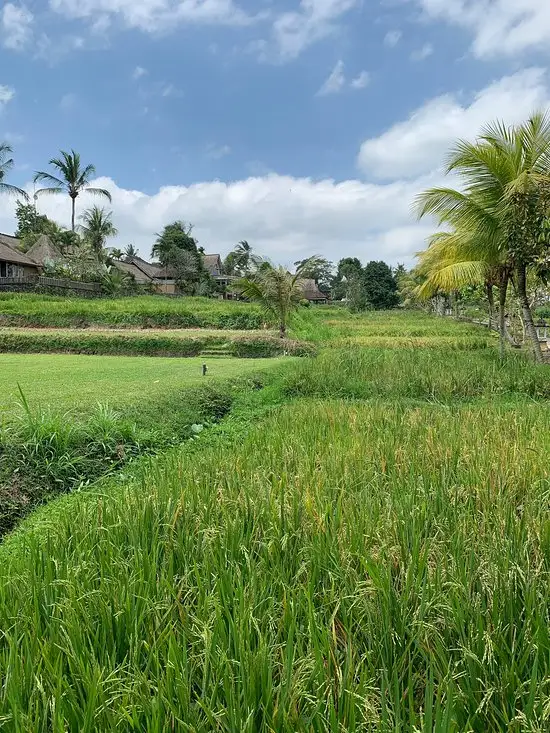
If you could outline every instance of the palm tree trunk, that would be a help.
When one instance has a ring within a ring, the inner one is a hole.
[[[279,328],[280,334],[280,338],[283,339],[286,337],[286,323],[282,322],[281,321]]]
[[[72,232],[75,232],[75,201],[76,201],[75,197],[71,197],[72,207],[72,217],[71,222],[72,228]]]
[[[493,285],[492,282],[486,282],[486,291],[488,303],[488,326],[491,331],[493,325],[494,303]]]
[[[501,362],[505,357],[506,323],[505,316],[505,311],[509,277],[508,272],[503,272],[501,278],[499,286],[499,328],[500,350],[500,356]]]
[[[526,265],[523,263],[517,266],[517,290],[525,326],[528,336],[532,343],[533,351],[536,362],[543,363],[542,353],[537,331],[535,326],[527,293],[526,276]]]

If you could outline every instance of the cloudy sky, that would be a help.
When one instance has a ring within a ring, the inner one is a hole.
[[[260,252],[285,264],[315,252],[335,260],[346,255],[408,263],[432,230],[430,222],[416,223],[409,210],[416,192],[441,179],[441,158],[455,137],[473,137],[483,124],[496,116],[512,123],[549,104],[550,4],[548,0],[28,0],[0,1],[0,138],[14,146],[16,165],[9,182],[32,189],[32,176],[60,149],[75,149],[98,169],[99,184],[111,190],[119,246],[132,242],[147,256],[156,232],[175,218],[189,220],[206,251],[225,253],[245,238]],[[40,198],[39,209],[67,226],[70,214],[68,197]],[[0,232],[14,232],[13,199],[0,199]]]

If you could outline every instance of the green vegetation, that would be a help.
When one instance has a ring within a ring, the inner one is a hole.
[[[418,198],[417,209],[419,216],[434,215],[446,230],[432,237],[429,248],[420,255],[419,273],[424,280],[416,292],[422,297],[453,293],[467,285],[478,284],[483,286],[487,295],[489,319],[494,315],[493,288],[499,288],[499,322],[501,358],[504,358],[505,342],[507,338],[506,310],[509,285],[513,283],[521,313],[522,330],[529,340],[536,360],[542,363],[543,357],[533,317],[528,277],[547,286],[548,260],[550,245],[550,120],[549,114],[535,113],[522,125],[507,126],[500,122],[486,125],[475,142],[458,141],[448,157],[447,172],[460,176],[460,190],[442,187],[427,190]]]
[[[266,360],[212,359],[205,358],[184,360],[111,357],[55,356],[42,355],[0,355],[4,420],[0,433],[0,537],[33,508],[58,494],[77,490],[143,455],[152,454],[193,437],[204,425],[218,420],[229,412],[237,393],[261,386],[263,378],[257,371],[275,362]],[[206,378],[201,374],[204,361],[210,366]]]
[[[41,353],[67,353],[95,355],[99,354],[186,357],[205,355],[233,356],[247,358],[267,358],[285,354],[297,356],[309,356],[314,354],[314,348],[307,343],[290,340],[282,340],[270,335],[246,335],[246,331],[238,335],[216,335],[212,333],[205,335],[198,329],[191,333],[184,331],[170,331],[150,333],[146,331],[91,331],[72,329],[0,329],[0,352]]]
[[[91,326],[147,328],[210,328],[233,329],[260,329],[264,322],[259,308],[248,303],[218,301],[205,298],[170,299],[159,296],[144,296],[105,300],[82,299],[9,293],[0,293],[0,326],[69,327],[83,328]]]
[[[205,361],[209,367],[207,381],[240,378],[277,363],[273,360],[223,359],[212,360],[201,358],[175,359],[165,358],[61,355],[57,354],[0,354],[0,410],[12,412],[20,398],[18,384],[32,409],[75,410],[86,413],[97,403],[107,404],[118,409],[146,398],[154,401],[181,389],[204,384],[201,368]]]
[[[409,313],[351,315],[342,309],[312,309],[298,316],[294,333],[328,344],[317,359],[284,362],[262,378],[263,390],[216,391],[206,402],[223,421],[163,455],[127,467],[124,474],[51,503],[32,516],[0,548],[0,713],[6,731],[188,731],[201,732],[420,731],[545,731],[549,726],[550,637],[548,619],[550,552],[547,511],[550,434],[547,369],[517,356],[500,363],[493,340],[481,329]],[[431,348],[364,348],[357,341],[403,338],[428,339]],[[171,420],[184,401],[168,406],[169,396],[158,410]],[[453,333],[470,348],[462,351],[448,346]]]

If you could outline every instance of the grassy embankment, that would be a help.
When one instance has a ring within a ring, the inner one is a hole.
[[[232,416],[194,441],[140,466],[124,480],[54,502],[36,514],[0,548],[0,679],[0,713],[8,731],[266,731],[476,731],[546,731],[550,723],[550,644],[548,618],[550,547],[548,453],[550,449],[549,380],[547,368],[528,363],[515,354],[502,366],[482,331],[456,325],[460,349],[452,341],[454,324],[409,314],[382,314],[353,318],[339,312],[331,325],[321,309],[298,323],[299,335],[331,343],[318,359],[300,361],[274,370],[265,390],[238,393]],[[400,348],[402,336],[427,340],[424,348]],[[371,348],[351,344],[354,339],[389,339]]]

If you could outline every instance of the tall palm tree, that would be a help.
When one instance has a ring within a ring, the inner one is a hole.
[[[25,199],[28,199],[28,194],[22,189],[7,183],[5,180],[7,173],[14,167],[14,161],[11,155],[13,151],[10,145],[6,143],[0,143],[0,193],[4,193],[21,196]]]
[[[132,244],[129,244],[125,247],[124,252],[124,256],[129,259],[130,259],[139,255],[139,253],[136,247]]]
[[[285,338],[291,314],[296,310],[303,297],[303,273],[312,267],[318,258],[313,256],[301,263],[294,275],[290,274],[284,267],[275,268],[270,266],[260,268],[252,278],[243,278],[236,283],[237,288],[245,298],[260,304],[266,315],[276,321],[278,325],[280,337]]]
[[[258,267],[262,263],[262,258],[259,256],[254,254],[252,247],[247,240],[241,240],[233,251],[234,255],[234,263],[245,277],[251,270]]]
[[[88,243],[99,258],[102,256],[105,245],[105,241],[109,237],[115,236],[118,232],[112,222],[112,212],[106,212],[105,209],[94,206],[83,212],[80,218],[83,224],[78,227],[83,239]]]
[[[37,172],[34,179],[35,183],[42,181],[49,183],[50,187],[39,189],[36,194],[54,194],[67,192],[71,199],[72,209],[71,226],[73,233],[75,229],[75,205],[77,197],[84,190],[93,195],[100,196],[111,201],[111,193],[107,190],[90,186],[90,179],[95,175],[95,168],[92,164],[82,167],[79,154],[72,150],[71,152],[61,151],[61,158],[52,158],[48,163],[58,172],[58,176],[42,171]]]
[[[541,237],[542,223],[547,219],[550,182],[550,117],[536,112],[524,125],[509,127],[497,122],[486,126],[476,142],[459,141],[451,152],[447,164],[447,172],[458,172],[464,184],[464,191],[443,188],[433,189],[422,194],[418,202],[419,216],[429,213],[469,234],[473,242],[488,244],[499,253],[500,262],[509,272],[502,277],[501,296],[513,272],[526,328],[537,361],[542,361],[542,355],[526,289],[526,269],[533,265],[544,243]]]

